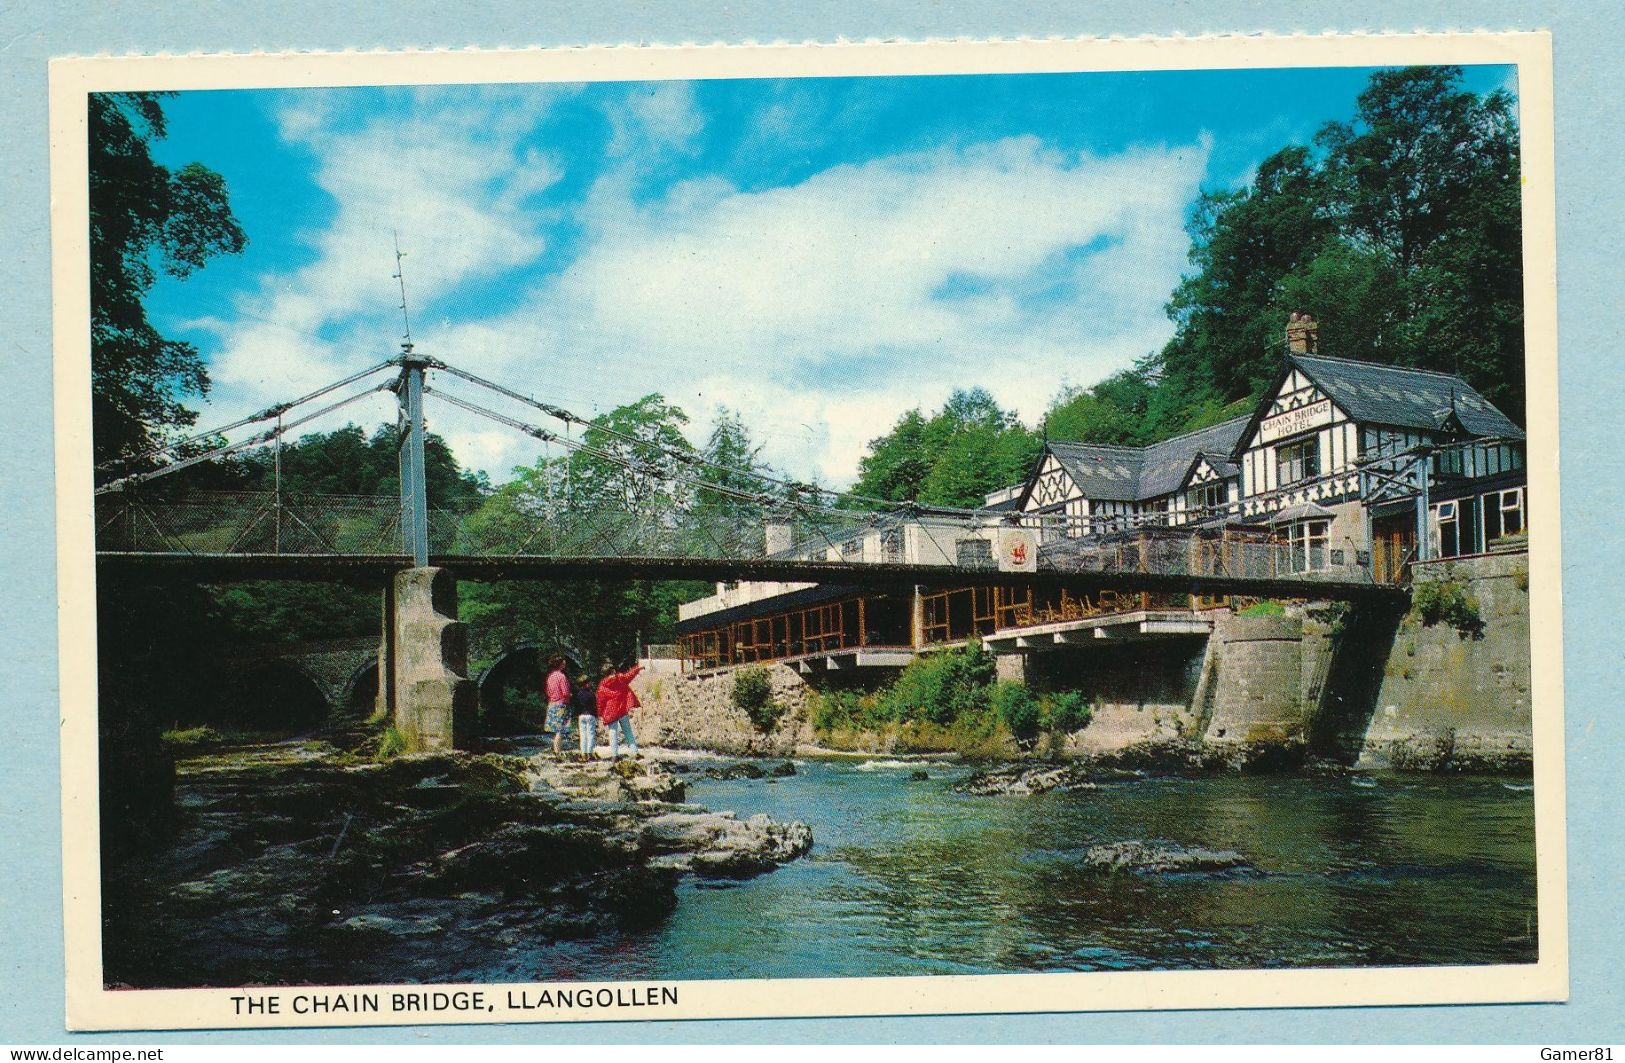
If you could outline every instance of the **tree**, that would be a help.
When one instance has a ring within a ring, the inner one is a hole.
[[[1155,361],[1161,386],[1179,396],[1181,402],[1166,410],[1167,422],[1155,426],[1162,435],[1177,429],[1191,408],[1216,400],[1221,405],[1259,391],[1273,374],[1281,358],[1281,333],[1287,312],[1281,305],[1280,279],[1314,259],[1333,232],[1325,213],[1322,180],[1304,147],[1285,147],[1261,162],[1252,184],[1242,191],[1203,192],[1188,224],[1192,240],[1189,258],[1194,270],[1174,290],[1166,310],[1176,324],[1176,333]]]
[[[893,501],[915,501],[928,505],[974,508],[983,504],[987,493],[1024,477],[1040,446],[1037,436],[1020,424],[1015,415],[1003,410],[984,389],[955,390],[939,412],[926,419],[917,408],[902,415],[889,433],[870,442],[869,453],[862,458],[854,492]]]
[[[160,92],[92,94],[89,101],[89,173],[92,382],[94,449],[98,461],[138,454],[159,443],[170,429],[193,424],[196,414],[181,403],[187,396],[203,396],[210,386],[206,369],[193,345],[163,337],[149,321],[142,301],[161,271],[182,279],[215,255],[240,253],[248,241],[231,210],[224,181],[218,173],[194,162],[174,172],[152,159],[150,144],[167,134]]]
[[[1328,124],[1316,139],[1325,152],[1329,211],[1345,241],[1370,259],[1383,278],[1373,291],[1387,294],[1395,341],[1391,354],[1401,364],[1460,374],[1517,421],[1522,421],[1524,402],[1520,160],[1513,100],[1500,90],[1481,96],[1462,90],[1459,67],[1422,67],[1377,72],[1360,96],[1354,122]]]
[[[1378,71],[1358,98],[1352,121],[1328,123],[1315,137],[1318,154],[1303,146],[1288,146],[1265,160],[1246,189],[1204,192],[1189,221],[1191,271],[1173,292],[1167,308],[1176,334],[1144,367],[1154,384],[1144,419],[1154,439],[1211,421],[1238,401],[1255,398],[1281,364],[1283,324],[1292,311],[1310,312],[1320,323],[1318,353],[1458,373],[1516,420],[1522,419],[1523,381],[1521,233],[1517,133],[1511,98],[1498,91],[1481,96],[1461,90],[1458,67],[1429,67]],[[1127,437],[1117,409],[1081,408],[1075,414],[1088,434]]]
[[[594,418],[581,437],[582,447],[569,455],[570,508],[582,512],[598,511],[658,519],[669,515],[685,503],[687,488],[678,478],[693,479],[692,470],[682,457],[695,452],[682,430],[690,423],[686,413],[654,393]]]
[[[1140,445],[1146,442],[1146,432],[1152,428],[1149,422],[1149,406],[1154,388],[1148,376],[1138,369],[1122,370],[1090,388],[1066,388],[1054,400],[1047,414],[1047,433],[1050,439],[1117,445]]]
[[[904,413],[888,434],[869,441],[868,452],[860,461],[858,478],[853,489],[855,493],[893,501],[912,501],[917,499],[923,482],[931,467],[926,441],[926,420],[917,408]]]
[[[694,506],[696,512],[710,518],[760,517],[761,505],[739,495],[763,495],[769,485],[761,478],[762,468],[760,458],[762,447],[754,442],[739,415],[725,407],[718,407],[713,429],[700,453],[706,464],[697,468],[698,476],[705,484],[696,488]]]
[[[688,415],[656,394],[597,417],[582,437],[585,449],[514,470],[514,478],[487,496],[463,529],[470,550],[568,552],[634,546],[641,552],[656,552],[655,536],[684,536],[698,500],[691,481],[714,477],[685,459],[696,453],[682,432]],[[704,595],[710,585],[688,581],[579,581],[556,583],[507,582],[466,586],[461,601],[463,619],[480,631],[483,644],[504,646],[532,640],[590,667],[603,657],[618,661],[635,652],[640,635],[645,642],[671,640],[677,603]],[[712,452],[740,459],[755,452],[742,430],[720,427],[722,441],[714,431]]]

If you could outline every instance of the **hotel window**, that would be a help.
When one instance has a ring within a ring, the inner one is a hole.
[[[956,541],[956,562],[960,567],[975,568],[994,568],[994,560],[992,552],[992,544],[989,540],[980,538],[965,538]]]
[[[1277,483],[1282,486],[1313,478],[1319,475],[1319,441],[1317,436],[1300,442],[1283,446],[1277,447],[1278,477]]]
[[[1191,488],[1187,494],[1187,507],[1194,510],[1211,510],[1219,508],[1226,501],[1225,486],[1222,482],[1213,482]]]
[[[1486,546],[1492,541],[1503,536],[1514,535],[1524,531],[1523,487],[1488,493],[1483,498],[1484,526],[1484,537]]]
[[[1480,547],[1477,534],[1477,498],[1469,498],[1460,500],[1440,503],[1434,507],[1436,556],[1443,558],[1462,556],[1478,552]]]
[[[1324,569],[1327,564],[1327,545],[1330,521],[1324,520],[1298,522],[1288,527],[1288,564],[1290,572],[1306,572]]]
[[[891,528],[883,531],[881,535],[881,546],[884,563],[901,563],[904,559],[904,534],[902,528]]]

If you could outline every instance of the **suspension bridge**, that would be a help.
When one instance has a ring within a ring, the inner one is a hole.
[[[378,585],[384,592],[378,662],[379,705],[390,710],[410,749],[446,748],[473,723],[477,696],[466,674],[466,633],[457,619],[456,580],[687,579],[812,583],[856,588],[951,587],[978,583],[1100,591],[1396,602],[1406,590],[1374,579],[1368,559],[1308,565],[1268,534],[1232,532],[1235,524],[1272,500],[1256,498],[1202,510],[1095,518],[905,504],[795,481],[753,463],[723,464],[683,446],[617,429],[415,351],[409,339],[400,355],[237,421],[98,466],[95,499],[98,573],[125,581],[341,580]],[[581,483],[563,496],[517,501],[492,517],[486,496],[459,507],[430,497],[425,460],[425,403],[473,414],[592,463],[621,483]],[[284,484],[284,439],[381,391],[395,396],[399,492],[388,496],[312,494]],[[268,489],[207,491],[195,471],[250,456],[270,468]],[[1373,468],[1360,472],[1363,481],[1400,481]]]
[[[403,567],[440,567],[472,580],[618,578],[791,581],[866,586],[940,584],[997,574],[1007,584],[1155,592],[1358,599],[1397,594],[1357,563],[1296,570],[1286,543],[1225,538],[1218,529],[1242,513],[1237,503],[1171,514],[1141,514],[1109,519],[904,504],[794,481],[758,466],[721,465],[687,449],[621,432],[439,360],[416,355],[406,343],[404,353],[283,404],[102,467],[96,494],[96,548],[101,571],[126,575],[180,575],[206,582],[276,578],[384,583]],[[644,488],[630,493],[664,500],[662,506],[628,506],[622,492],[586,491],[508,508],[499,520],[482,518],[478,506],[442,505],[429,496],[424,463],[425,405],[431,401],[468,413],[596,462]],[[313,494],[284,488],[280,448],[291,434],[383,390],[396,395],[400,477],[398,496]],[[186,471],[268,449],[272,484],[260,490],[198,490],[186,486]],[[1036,556],[1024,565],[1002,565],[996,547],[1001,534],[1024,531]],[[861,549],[866,536],[899,543],[906,529],[912,548]],[[539,416],[528,420],[490,408],[493,395]]]

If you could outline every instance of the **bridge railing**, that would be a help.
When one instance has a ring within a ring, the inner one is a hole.
[[[1038,558],[1039,570],[1066,573],[1143,574],[1260,580],[1291,580],[1361,583],[1373,582],[1367,557],[1350,546],[1339,547],[1322,542],[1296,543],[1258,537],[1242,537],[1196,529],[1171,528],[1060,539],[1042,545]]]
[[[819,545],[840,558],[855,562],[865,559],[848,547],[877,523],[874,514],[831,511],[783,516],[733,509],[723,512],[699,509],[650,514],[606,507],[573,511],[558,509],[429,509],[429,533],[431,553],[483,557],[541,556],[575,558],[611,557],[729,559],[757,559],[769,556],[769,525],[785,527],[787,539]],[[198,491],[175,495],[148,495],[132,490],[104,494],[96,498],[97,549],[102,552],[212,555],[304,555],[399,556],[400,504],[392,497]]]
[[[431,553],[441,556],[492,558],[542,557],[570,559],[807,560],[861,567],[892,564],[941,567],[946,572],[997,573],[999,536],[1012,525],[1007,514],[905,515],[831,511],[794,514],[686,511],[647,515],[609,509],[583,511],[433,510],[429,519]],[[165,500],[123,491],[97,499],[97,548],[104,552],[177,555],[399,556],[399,505],[393,498],[366,496],[277,495],[267,492],[197,492]],[[1019,520],[1037,539],[1040,572],[1371,583],[1370,557],[1350,544],[1321,539],[1282,541],[1266,526],[1239,527],[1221,520],[1173,524],[1143,519],[1103,521],[1057,515],[1020,515]]]

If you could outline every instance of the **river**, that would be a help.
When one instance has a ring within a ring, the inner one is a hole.
[[[941,762],[799,760],[791,778],[723,781],[690,776],[689,800],[709,807],[807,822],[817,841],[808,857],[743,884],[684,883],[675,913],[654,930],[579,943],[520,945],[495,963],[459,972],[459,979],[505,981],[805,977],[1056,971],[1514,963],[1536,960],[1533,794],[1526,779],[1415,775],[1163,777],[1110,783],[1082,793],[987,797],[954,793],[969,769]],[[1212,850],[1239,854],[1248,866],[1213,872],[1106,871],[1090,861],[1091,848],[1123,842],[1147,843],[1155,850]]]

